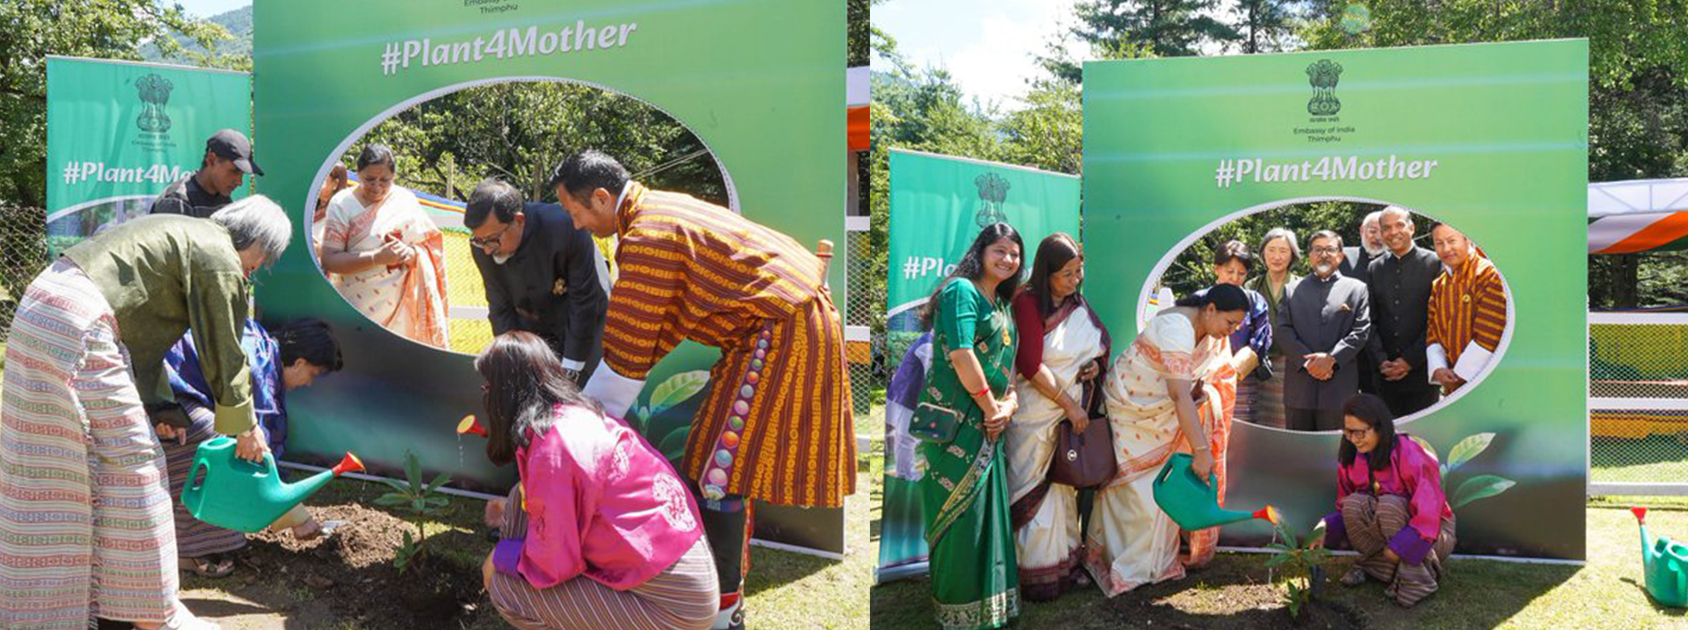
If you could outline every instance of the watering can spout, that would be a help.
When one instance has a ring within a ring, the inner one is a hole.
[[[235,440],[224,435],[200,444],[182,494],[182,501],[194,517],[212,525],[249,533],[261,531],[342,473],[362,469],[362,462],[350,452],[334,467],[292,484],[282,482],[273,457],[266,452],[263,463],[254,463],[235,456]]]
[[[1170,457],[1153,481],[1153,492],[1156,504],[1184,530],[1191,531],[1257,518],[1276,523],[1278,518],[1277,510],[1270,506],[1254,511],[1228,510],[1218,506],[1217,491],[1210,480],[1203,480],[1192,471],[1193,456],[1179,452]]]
[[[458,424],[456,432],[460,435],[466,434],[477,435],[486,439],[489,435],[485,427],[480,423],[475,415],[471,414],[465,416]]]
[[[1679,608],[1688,606],[1688,548],[1666,537],[1650,537],[1645,523],[1646,507],[1632,507],[1631,511],[1637,519],[1641,537],[1643,568],[1645,579],[1645,587],[1650,596],[1660,604]]]

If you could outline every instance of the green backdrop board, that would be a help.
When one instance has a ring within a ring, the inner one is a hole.
[[[1398,204],[1455,226],[1481,246],[1505,278],[1510,294],[1510,327],[1487,377],[1468,385],[1458,397],[1402,422],[1402,430],[1430,442],[1447,465],[1465,461],[1443,480],[1451,499],[1480,489],[1505,491],[1456,508],[1460,552],[1568,559],[1583,559],[1587,432],[1585,295],[1586,285],[1587,42],[1576,40],[1206,58],[1088,63],[1085,67],[1084,187],[1087,242],[1125,245],[1090,249],[1087,290],[1116,340],[1131,339],[1139,329],[1135,310],[1172,256],[1206,231],[1230,219],[1289,200],[1345,199]],[[1231,439],[1229,505],[1244,507],[1272,503],[1301,531],[1334,508],[1338,432],[1296,433],[1237,423]],[[1269,526],[1256,521],[1225,528],[1226,543],[1257,545],[1269,540]],[[1488,448],[1467,462],[1471,449],[1454,448],[1463,438],[1493,432]]]
[[[247,73],[157,64],[49,56],[47,60],[48,169],[47,212],[48,246],[53,256],[104,227],[146,214],[156,196],[170,184],[196,171],[205,152],[205,140],[219,129],[232,128],[248,134],[251,126],[251,77]],[[233,196],[245,196],[245,186]]]
[[[893,149],[889,158],[889,251],[887,360],[900,362],[910,344],[919,336],[918,313],[939,281],[954,269],[983,227],[1002,220],[1014,226],[1024,240],[1023,265],[1029,271],[1039,242],[1048,235],[1060,231],[1079,237],[1080,186],[1078,177],[994,162]],[[920,476],[911,459],[915,442],[905,429],[916,391],[894,390],[888,393],[885,489],[880,534],[880,580],[920,573],[927,553],[918,485]]]
[[[411,342],[360,316],[325,279],[304,246],[304,228],[320,182],[332,164],[377,123],[420,102],[470,86],[503,81],[571,81],[607,88],[652,104],[687,126],[703,141],[725,174],[734,209],[810,245],[823,238],[843,243],[844,152],[844,3],[753,0],[724,3],[582,0],[564,4],[509,1],[429,3],[389,0],[343,3],[315,1],[257,4],[254,50],[256,138],[268,174],[260,191],[277,199],[296,217],[295,243],[271,272],[260,277],[258,302],[266,322],[316,315],[334,323],[345,347],[346,369],[291,398],[290,455],[308,463],[327,463],[354,449],[377,473],[396,470],[409,450],[418,453],[426,469],[451,472],[461,487],[503,494],[515,480],[515,467],[495,468],[486,462],[479,437],[460,440],[452,430],[463,414],[481,412],[480,382],[469,357]],[[632,422],[659,445],[686,428],[708,387],[697,375],[717,358],[718,352],[688,343],[653,370]],[[842,551],[842,510],[768,511],[758,511],[759,531],[779,530],[785,543]],[[834,264],[830,284],[841,292],[845,264]],[[781,514],[801,515],[802,523],[783,522]],[[555,138],[557,144],[573,147],[574,138]]]

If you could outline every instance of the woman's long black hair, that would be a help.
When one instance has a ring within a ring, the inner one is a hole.
[[[1369,468],[1374,471],[1381,470],[1389,466],[1397,438],[1394,421],[1394,416],[1383,399],[1375,395],[1362,393],[1349,398],[1343,405],[1344,416],[1352,416],[1371,427],[1378,439],[1377,444],[1368,456]],[[1339,448],[1339,462],[1345,467],[1351,465],[1356,456],[1357,449],[1344,435]]]
[[[971,281],[983,276],[983,259],[985,250],[991,245],[1002,239],[1012,240],[1022,253],[1021,269],[1024,270],[1023,256],[1024,248],[1021,236],[1012,226],[1004,222],[999,222],[983,228],[953,272],[944,277],[938,284],[921,310],[920,323],[922,330],[930,330],[934,319],[938,295],[951,280],[961,278]],[[1004,304],[1011,299],[1021,282],[1021,273],[1002,282],[996,289],[997,304]]]
[[[539,336],[523,331],[511,331],[500,335],[475,359],[475,368],[485,381],[483,400],[486,410],[488,437],[486,455],[494,464],[503,465],[513,461],[517,447],[528,445],[527,430],[543,436],[553,425],[552,407],[557,404],[577,405],[601,412],[597,402],[581,394],[550,347]]]

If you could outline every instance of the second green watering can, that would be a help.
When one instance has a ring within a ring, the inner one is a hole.
[[[281,516],[326,485],[332,478],[349,471],[363,470],[363,464],[350,452],[333,468],[292,484],[282,482],[273,457],[267,452],[261,464],[236,457],[236,440],[226,436],[219,436],[200,444],[180,499],[195,518],[215,526],[250,533],[262,531]]]
[[[1153,495],[1158,506],[1184,530],[1191,531],[1257,518],[1277,523],[1277,511],[1269,505],[1254,512],[1227,510],[1219,506],[1216,489],[1210,481],[1201,479],[1192,469],[1193,457],[1186,453],[1174,453],[1153,480]]]
[[[1634,507],[1630,509],[1636,517],[1640,528],[1645,589],[1659,604],[1679,608],[1688,607],[1688,547],[1663,536],[1650,538],[1645,523],[1646,508]]]

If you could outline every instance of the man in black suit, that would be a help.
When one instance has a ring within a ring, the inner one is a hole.
[[[1308,244],[1309,258],[1314,274],[1302,279],[1280,307],[1279,319],[1274,328],[1275,343],[1285,356],[1284,395],[1286,423],[1291,430],[1334,430],[1342,428],[1344,402],[1357,393],[1358,371],[1354,360],[1367,342],[1371,327],[1366,284],[1340,274],[1341,236],[1326,230],[1314,234]]]
[[[1435,252],[1413,245],[1414,225],[1408,210],[1392,206],[1382,210],[1380,228],[1388,253],[1368,264],[1373,331],[1368,347],[1377,364],[1377,391],[1398,418],[1433,405],[1439,398],[1439,391],[1427,376],[1426,337],[1429,304],[1432,282],[1442,271],[1441,263]]]
[[[1364,217],[1360,230],[1359,245],[1343,248],[1343,260],[1340,270],[1343,276],[1357,279],[1369,285],[1369,262],[1385,255],[1386,248],[1381,237],[1380,220],[1382,211],[1375,211]],[[1356,363],[1360,371],[1359,382],[1359,391],[1363,393],[1376,394],[1377,362],[1371,355],[1369,347],[1361,351]]]
[[[523,201],[522,194],[512,185],[490,177],[476,186],[465,209],[464,225],[472,231],[471,250],[485,287],[489,310],[488,317],[495,335],[514,330],[533,332],[545,340],[560,357],[566,373],[583,385],[602,358],[602,337],[607,310],[608,278],[603,276],[601,257],[589,231],[575,228],[569,215],[559,205]]]

